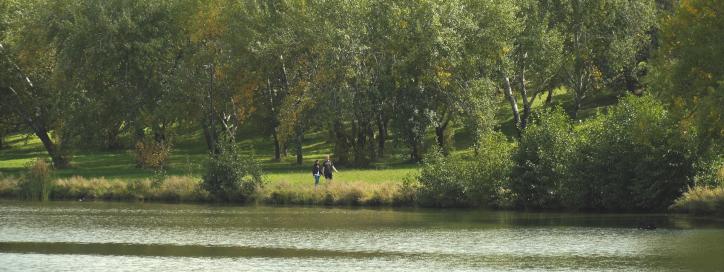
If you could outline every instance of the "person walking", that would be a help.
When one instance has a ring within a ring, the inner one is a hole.
[[[334,167],[333,163],[330,158],[330,155],[327,155],[325,160],[322,165],[323,167],[323,174],[327,182],[331,182],[333,178],[333,171],[338,172],[336,168]]]
[[[317,187],[320,179],[321,174],[322,176],[322,171],[321,167],[319,163],[319,160],[315,160],[314,165],[312,171],[312,173],[314,177],[315,182],[314,183],[314,189],[316,190]]]

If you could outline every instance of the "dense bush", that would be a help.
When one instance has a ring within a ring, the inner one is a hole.
[[[515,163],[509,187],[519,207],[532,208],[559,208],[597,210],[663,210],[685,191],[692,181],[693,173],[692,139],[686,133],[681,133],[660,102],[649,96],[638,97],[629,96],[621,99],[618,104],[609,108],[607,113],[600,113],[594,118],[574,128],[565,114],[559,109],[544,112],[540,118],[527,128],[513,157]]]
[[[29,163],[27,171],[22,177],[19,183],[18,182],[19,193],[22,198],[36,200],[48,200],[50,196],[52,184],[50,178],[51,168],[50,164],[43,159],[39,158]]]
[[[724,216],[724,187],[714,187],[698,186],[691,188],[679,198],[675,202],[670,208],[675,211],[684,212],[701,215],[708,215],[717,214],[720,216]]]
[[[482,136],[475,155],[468,159],[463,159],[453,156],[445,156],[441,150],[434,148],[425,156],[418,179],[419,184],[417,196],[418,203],[423,206],[447,207],[468,206],[497,206],[498,192],[509,176],[510,166],[510,153],[512,146],[502,134],[492,132]]]
[[[263,184],[263,180],[261,166],[253,159],[253,154],[244,153],[239,146],[233,143],[225,143],[220,145],[219,150],[219,154],[212,155],[207,164],[206,173],[203,177],[203,188],[218,200],[223,201],[247,201],[251,199],[257,191]]]
[[[142,168],[161,169],[165,167],[170,157],[171,151],[171,145],[166,142],[159,142],[152,139],[143,139],[135,144],[134,155],[137,166]]]
[[[567,188],[565,183],[568,167],[574,155],[577,141],[569,118],[559,107],[544,112],[526,128],[520,140],[519,145],[513,156],[513,167],[511,180],[509,187],[514,196],[516,206],[522,208],[557,208],[561,207],[565,192],[570,192],[575,188]]]
[[[571,161],[567,182],[567,186],[575,188],[576,194],[569,197],[573,202],[572,208],[608,210],[661,210],[667,207],[686,190],[693,176],[693,163],[689,143],[693,142],[679,132],[661,103],[649,96],[638,97],[629,96],[622,99],[617,105],[610,108],[608,113],[602,114],[583,125],[575,159]]]

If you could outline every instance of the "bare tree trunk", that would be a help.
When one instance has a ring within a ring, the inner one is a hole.
[[[525,81],[525,66],[523,65],[520,76],[520,80],[521,90],[520,88],[523,104],[523,114],[520,120],[520,129],[521,131],[526,128],[531,109],[532,104],[535,99],[536,94],[534,91],[533,97],[529,101],[527,89]],[[527,52],[523,58],[524,60],[527,56]]]
[[[512,94],[512,90],[510,82],[508,76],[504,75],[504,90],[506,97],[510,103],[514,119],[513,118],[514,127],[517,129],[520,122],[520,117],[516,99],[514,95]]]

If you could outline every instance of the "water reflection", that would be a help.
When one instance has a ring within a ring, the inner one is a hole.
[[[131,203],[81,203],[67,202],[33,203],[0,201],[0,266],[13,270],[26,270],[34,267],[40,270],[94,270],[98,267],[80,268],[70,260],[91,259],[110,264],[133,258],[131,270],[139,263],[154,263],[151,267],[191,270],[197,265],[244,270],[246,264],[255,263],[254,269],[269,270],[327,270],[336,266],[353,270],[411,270],[601,270],[668,270],[717,268],[724,253],[724,221],[686,216],[541,213],[409,209],[397,210],[279,207],[237,207],[202,205],[178,205]],[[653,222],[657,230],[647,231],[636,228],[641,222]]]

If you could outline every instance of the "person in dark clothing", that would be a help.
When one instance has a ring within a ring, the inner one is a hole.
[[[316,189],[320,179],[321,174],[322,176],[322,171],[321,167],[319,163],[319,160],[315,160],[314,165],[312,170],[312,174],[313,174],[315,182],[314,185],[315,191]]]
[[[334,166],[331,160],[329,155],[327,155],[325,160],[322,165],[323,169],[323,174],[327,182],[331,182],[333,178],[333,171],[338,172],[336,168]]]

